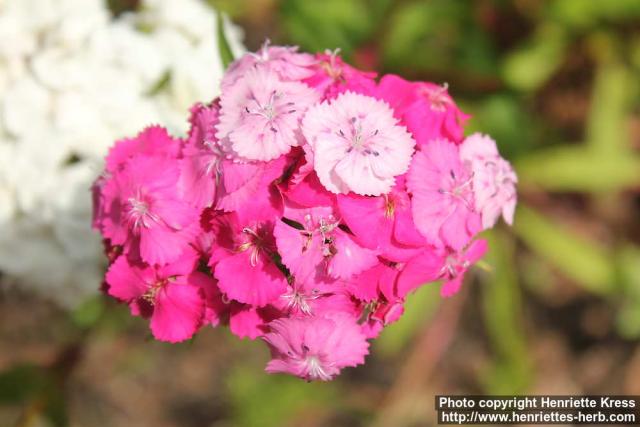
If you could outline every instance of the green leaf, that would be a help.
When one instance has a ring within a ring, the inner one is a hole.
[[[521,204],[517,210],[514,225],[514,231],[532,251],[589,291],[601,295],[609,295],[616,291],[615,282],[616,275],[612,255],[607,249],[590,240],[578,235],[563,227],[549,220],[526,205]]]
[[[625,21],[635,19],[640,16],[640,2],[635,0],[556,0],[555,1],[546,3],[549,5],[550,18],[558,21],[566,26],[578,29],[586,29],[594,26],[601,21]]]
[[[46,387],[48,381],[47,372],[38,366],[25,364],[16,366],[0,373],[0,404],[10,404],[21,403],[27,399],[32,398]]]
[[[216,11],[216,20],[218,48],[218,53],[221,59],[225,71],[229,65],[234,61],[234,56],[226,35],[223,15],[220,11]]]
[[[515,245],[512,239],[497,230],[486,234],[490,249],[487,256],[487,262],[493,266],[492,272],[481,275],[483,285],[483,315],[485,324],[495,355],[495,363],[485,380],[488,394],[512,394],[521,393],[525,391],[531,379],[531,363],[520,316],[522,309],[521,293],[514,261]]]
[[[618,191],[637,186],[640,181],[640,158],[628,155],[617,155],[613,154],[605,156],[584,146],[559,146],[537,151],[516,160],[515,167],[522,187],[533,186],[538,186],[548,191],[571,191],[600,193],[605,192]]]
[[[503,64],[503,77],[509,85],[519,90],[530,91],[536,90],[543,85],[562,63],[567,43],[566,37],[562,27],[549,23],[545,23],[538,28],[527,44],[509,54]]]
[[[617,261],[620,281],[623,288],[621,298],[621,306],[616,319],[616,327],[618,332],[624,337],[631,339],[635,339],[640,338],[640,247],[629,244],[620,249],[617,255]]]
[[[586,132],[588,145],[602,154],[611,155],[619,154],[624,155],[631,149],[630,136],[626,125],[630,91],[633,86],[630,74],[625,67],[617,63],[608,63],[600,66],[597,72],[591,99],[591,107]]]

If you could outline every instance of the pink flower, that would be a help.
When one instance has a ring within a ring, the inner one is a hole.
[[[416,227],[425,237],[429,243],[437,246],[448,245],[456,249],[460,249],[469,242],[474,234],[480,231],[480,219],[474,208],[474,197],[472,185],[472,174],[460,160],[458,146],[447,140],[439,139],[426,144],[414,156],[408,176],[407,186],[412,195],[412,207],[413,217]]]
[[[293,81],[298,81],[310,77],[313,73],[312,67],[317,62],[313,55],[297,52],[298,47],[292,46],[271,46],[269,40],[266,40],[259,51],[255,53],[248,52],[232,63],[227,70],[223,78],[221,85],[224,90],[232,85],[246,74],[251,68],[260,67],[267,68],[275,72],[282,80]]]
[[[265,335],[265,340],[270,347],[273,359],[267,364],[266,371],[270,373],[289,373],[309,381],[316,380],[329,381],[339,374],[344,367],[353,367],[364,363],[364,358],[368,353],[368,343],[360,328],[353,317],[337,314],[318,317],[288,318],[277,319],[269,324],[271,331]]]
[[[441,295],[445,297],[450,297],[459,291],[465,273],[469,267],[483,257],[487,250],[487,242],[484,240],[476,240],[466,248],[460,251],[453,251],[449,250],[445,258],[445,263],[442,270],[441,276],[445,281],[441,289]]]
[[[346,287],[344,282],[329,279],[321,280],[315,280],[311,278],[304,282],[297,280],[293,280],[292,282],[274,305],[279,308],[282,312],[289,316],[320,315],[327,312],[337,311],[350,314],[356,316],[359,314],[358,309],[354,301],[351,297]]]
[[[283,263],[298,281],[316,280],[321,279],[326,275],[335,278],[347,279],[377,263],[376,252],[360,246],[355,242],[351,235],[340,228],[340,221],[330,207],[303,208],[289,205],[285,207],[284,215],[287,221],[278,221],[275,226],[274,232],[278,249]]]
[[[155,157],[135,156],[126,162],[121,170],[103,186],[105,211],[101,223],[104,236],[110,239],[112,244],[124,245],[126,253],[139,254],[144,262],[151,264],[165,264],[176,260],[197,232],[198,211],[179,196],[178,185],[180,173],[176,159]]]
[[[205,106],[201,104],[196,104],[191,109],[191,130],[182,150],[181,169],[181,187],[186,199],[199,208],[211,206],[216,196],[216,189],[221,173],[221,162],[225,155],[215,135],[219,109],[218,105]]]
[[[469,117],[460,110],[448,93],[448,86],[445,84],[441,86],[427,82],[410,82],[394,75],[385,75],[380,81],[377,92],[378,97],[390,103],[408,129],[413,135],[418,145],[428,144],[433,139],[445,138],[457,143],[461,142],[463,138],[463,125]]]
[[[222,171],[217,192],[218,199],[215,208],[228,212],[235,212],[241,221],[258,220],[274,220],[281,216],[283,207],[280,193],[274,184],[283,174],[287,165],[287,159],[285,155],[271,162],[262,162],[240,163],[225,159],[219,164]]]
[[[181,141],[170,136],[165,128],[158,126],[148,126],[134,138],[123,139],[119,141],[110,149],[106,159],[106,172],[113,173],[123,166],[128,160],[134,156],[143,154],[145,155],[172,158],[177,158],[180,151]]]
[[[402,265],[398,266],[400,270],[396,286],[398,296],[403,298],[423,284],[439,280],[444,280],[441,290],[441,295],[447,297],[457,293],[461,285],[464,274],[469,267],[480,259],[485,253],[487,249],[487,244],[485,240],[476,240],[469,245],[459,250],[454,250],[450,248],[427,248],[419,255]]]
[[[269,161],[289,152],[292,147],[298,145],[298,134],[299,122],[305,112],[318,98],[317,93],[303,83],[281,80],[276,73],[268,68],[260,67],[250,69],[232,85],[224,90],[221,96],[221,110],[217,136],[221,139],[228,138],[230,147],[237,158],[247,161],[255,160],[262,161]]]
[[[404,188],[404,180],[401,176],[391,192],[378,197],[369,197],[350,194],[337,196],[338,206],[341,217],[362,246],[374,250],[387,259],[394,261],[403,261],[415,255],[426,242],[415,227],[411,213],[411,205],[409,197]]]
[[[176,342],[191,338],[202,323],[205,311],[205,295],[204,288],[215,286],[214,280],[195,270],[197,258],[193,252],[187,252],[181,258],[170,264],[155,268],[145,264],[132,262],[125,256],[121,256],[112,264],[107,273],[108,294],[129,304],[134,314],[143,314],[151,318],[150,327],[155,338],[162,341]]]
[[[286,278],[274,262],[273,257],[276,251],[273,235],[273,222],[263,222],[241,223],[235,214],[219,214],[213,218],[212,225],[213,231],[216,238],[217,246],[212,252],[210,262],[220,289],[229,299],[259,307],[263,307],[277,298],[286,291]]]
[[[267,324],[280,316],[280,312],[272,306],[268,305],[264,307],[257,307],[232,301],[230,304],[229,323],[230,331],[239,338],[248,338],[252,340],[263,336],[268,330]]]
[[[328,50],[323,53],[316,54],[316,63],[314,66],[314,74],[310,77],[304,80],[304,82],[318,91],[324,94],[324,99],[331,99],[346,91],[350,91],[366,95],[370,95],[376,90],[376,83],[375,81],[376,73],[370,72],[364,72],[348,65],[338,54],[338,50],[332,52]]]
[[[473,174],[473,185],[476,209],[482,214],[482,225],[484,229],[491,228],[496,222],[500,214],[508,224],[512,225],[517,199],[516,189],[517,177],[510,164],[504,159],[499,154],[495,141],[486,135],[475,133],[464,140],[460,148],[460,154],[463,161],[469,164]]]
[[[398,125],[389,106],[385,103],[368,96],[348,92],[340,95],[332,101],[326,101],[310,108],[303,121],[302,130],[313,152],[314,160],[314,168],[322,184],[331,192],[344,194],[350,191],[363,195],[379,195],[389,192],[395,183],[394,177],[407,171],[412,156],[415,143],[411,136],[404,127]]]

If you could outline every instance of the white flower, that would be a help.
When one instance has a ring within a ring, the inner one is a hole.
[[[90,230],[91,209],[90,184],[102,168],[102,160],[113,140],[133,135],[148,124],[163,123],[178,135],[186,132],[188,109],[195,101],[206,101],[216,96],[223,65],[217,55],[216,22],[214,11],[197,0],[144,0],[139,12],[125,14],[116,19],[112,18],[104,0],[0,0],[0,167],[0,270],[4,282],[34,289],[66,306],[71,307],[97,291],[103,276],[104,261],[99,236]],[[239,30],[226,23],[224,28],[237,55],[243,50]]]

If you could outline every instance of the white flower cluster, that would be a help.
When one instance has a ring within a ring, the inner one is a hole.
[[[91,211],[90,184],[102,168],[103,157],[114,140],[134,135],[147,124],[161,123],[177,134],[183,134],[187,126],[185,113],[194,101],[211,99],[216,95],[223,70],[217,47],[215,12],[199,0],[143,0],[139,11],[113,18],[106,6],[106,0],[0,0],[0,259],[1,285],[13,284],[32,288],[69,308],[98,291],[105,262],[100,240],[90,229]],[[236,54],[241,51],[239,30],[225,24],[225,30]]]

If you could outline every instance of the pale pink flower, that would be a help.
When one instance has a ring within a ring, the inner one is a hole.
[[[270,373],[289,373],[309,381],[316,380],[329,381],[339,374],[344,367],[354,367],[365,362],[364,358],[368,353],[369,345],[360,327],[354,318],[345,314],[336,313],[323,316],[310,316],[299,318],[284,318],[273,321],[269,325],[271,331],[265,335],[264,339],[270,347],[273,359],[267,364],[266,371]]]
[[[379,195],[389,192],[395,183],[395,177],[407,171],[413,153],[415,142],[405,128],[398,125],[392,111],[386,103],[371,97],[350,92],[346,92],[331,101],[326,101],[309,109],[303,121],[302,131],[313,152],[314,160],[314,168],[322,184],[330,191],[336,193],[346,193],[350,191],[363,195]]]
[[[476,240],[467,247],[462,250],[456,251],[449,250],[445,257],[445,262],[441,272],[441,278],[445,281],[442,286],[441,291],[441,295],[445,297],[450,297],[459,291],[465,273],[471,265],[475,263],[484,256],[488,248],[486,240]]]
[[[202,323],[205,315],[205,288],[216,286],[214,280],[200,272],[196,271],[197,255],[189,250],[183,256],[171,264],[155,268],[146,264],[132,262],[123,254],[111,265],[106,275],[108,294],[130,305],[134,315],[140,314],[150,318],[150,327],[155,338],[162,341],[176,342],[191,338]]]
[[[271,46],[267,39],[260,49],[256,53],[249,52],[245,54],[232,63],[226,71],[221,83],[223,90],[227,89],[246,74],[251,68],[260,67],[268,68],[275,72],[282,80],[297,81],[310,77],[315,72],[312,68],[317,62],[313,55],[305,53],[299,53],[296,46]]]
[[[437,139],[421,147],[414,157],[408,175],[407,186],[412,195],[412,207],[413,217],[416,227],[425,237],[429,243],[438,246],[448,245],[456,249],[460,249],[470,241],[473,235],[480,231],[480,218],[474,209],[473,178],[471,171],[467,169],[460,159],[458,146],[447,140]]]
[[[500,156],[495,141],[488,136],[476,133],[465,139],[460,148],[460,154],[463,161],[468,162],[473,173],[473,186],[476,209],[482,214],[482,224],[484,229],[492,227],[496,222],[498,217],[502,215],[503,219],[511,226],[517,201],[516,187],[517,177],[510,164]]]
[[[228,139],[230,148],[236,157],[245,161],[269,161],[289,152],[292,147],[298,145],[298,135],[299,123],[306,110],[319,98],[316,92],[303,83],[281,80],[276,73],[268,68],[259,67],[250,69],[232,85],[224,90],[221,96],[221,109],[217,135],[219,139]]]
[[[372,266],[378,262],[376,253],[357,244],[351,235],[340,228],[340,221],[330,207],[301,208],[290,204],[285,207],[284,216],[288,222],[278,221],[275,226],[274,233],[278,249],[283,263],[297,280],[302,281],[321,279],[325,275],[335,278],[346,279]]]

